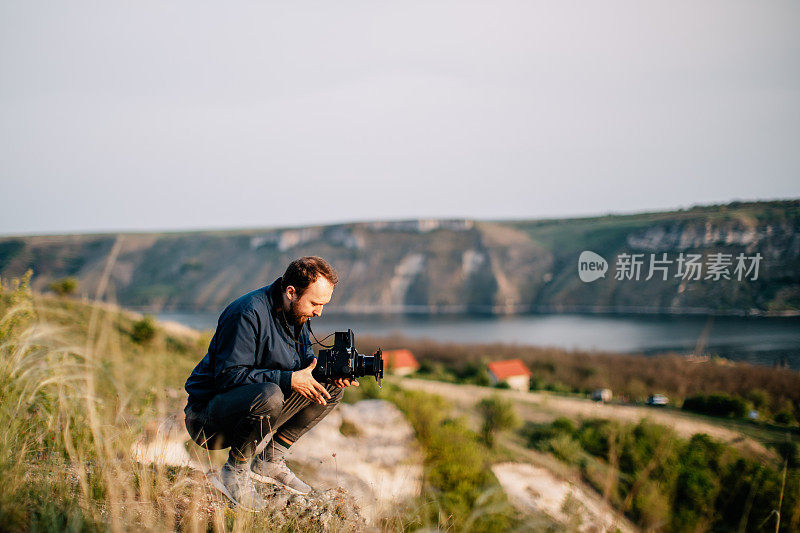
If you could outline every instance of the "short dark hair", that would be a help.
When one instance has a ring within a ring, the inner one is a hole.
[[[320,257],[314,256],[307,256],[292,261],[287,268],[281,280],[282,289],[285,291],[288,286],[293,286],[296,290],[299,296],[303,294],[310,284],[314,283],[319,276],[325,277],[334,287],[338,282],[338,276],[334,268],[326,261]]]

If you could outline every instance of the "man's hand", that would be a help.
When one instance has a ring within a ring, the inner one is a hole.
[[[345,378],[341,378],[334,380],[334,384],[339,388],[343,388],[351,385],[357,387],[359,386],[359,382],[353,378],[352,380]]]
[[[315,357],[307,368],[291,373],[291,389],[312,401],[323,405],[327,404],[326,399],[332,398],[323,385],[316,381],[312,375],[312,371],[316,365],[317,360]]]

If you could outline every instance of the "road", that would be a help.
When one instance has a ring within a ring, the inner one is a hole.
[[[552,417],[563,415],[568,417],[613,419],[635,423],[644,418],[656,423],[673,428],[679,435],[688,438],[697,433],[705,433],[718,440],[761,455],[774,455],[763,444],[732,429],[697,418],[691,415],[652,407],[598,403],[590,400],[556,395],[545,392],[526,392],[469,385],[465,385],[410,378],[403,378],[396,382],[404,388],[418,390],[441,395],[462,406],[469,407],[482,398],[495,394],[529,406]]]

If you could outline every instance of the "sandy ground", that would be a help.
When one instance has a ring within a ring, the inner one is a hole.
[[[351,405],[341,404],[291,448],[287,459],[305,465],[308,472],[308,481],[318,488],[327,489],[341,486],[357,499],[368,522],[390,511],[397,503],[420,494],[422,475],[422,454],[418,449],[413,429],[395,405],[383,400],[364,400]],[[358,434],[346,436],[339,430],[343,421],[349,422]]]
[[[584,532],[602,532],[619,530],[624,533],[636,531],[635,527],[626,520],[620,517],[616,511],[590,491],[585,490],[578,485],[559,479],[547,470],[530,464],[508,462],[493,465],[492,470],[514,506],[524,512],[543,512],[569,529]]]
[[[381,400],[365,400],[352,405],[341,404],[296,443],[287,455],[287,459],[295,468],[296,473],[320,492],[328,492],[342,487],[357,501],[362,515],[370,523],[401,501],[420,494],[422,474],[422,456],[417,446],[413,429],[399,410],[391,403]],[[201,449],[190,440],[183,424],[183,412],[181,411],[148,426],[145,439],[135,444],[132,450],[133,457],[139,462],[186,466],[211,475],[218,465],[201,453],[190,454],[188,450],[197,452]],[[349,426],[348,436],[339,431],[344,420]]]
[[[645,417],[655,423],[671,427],[681,436],[690,437],[697,433],[705,433],[718,440],[762,454],[770,453],[762,444],[733,430],[697,419],[652,407],[606,404],[584,399],[565,397],[538,392],[524,392],[469,385],[459,385],[441,382],[409,378],[404,378],[399,383],[404,387],[441,395],[461,404],[472,405],[479,399],[495,394],[517,401],[528,403],[538,408],[555,414],[575,417],[616,419],[627,422],[637,422]]]

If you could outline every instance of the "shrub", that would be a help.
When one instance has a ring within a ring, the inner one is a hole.
[[[706,395],[698,395],[686,398],[681,409],[702,414],[721,417],[730,417],[739,418],[744,417],[747,412],[747,403],[741,398],[721,393],[717,393]]]
[[[577,430],[577,427],[574,421],[568,418],[564,417],[559,417],[552,422],[551,425],[552,428],[562,433],[565,433],[571,436],[574,435]]]
[[[578,440],[584,449],[589,453],[595,456],[608,460],[612,440],[616,440],[617,436],[621,430],[619,423],[609,420],[601,420],[598,419],[585,422],[577,433]]]
[[[339,427],[339,431],[342,435],[347,437],[356,436],[360,436],[361,432],[357,426],[350,421],[343,419]]]
[[[60,296],[64,296],[74,294],[77,289],[78,285],[78,280],[73,277],[68,277],[52,282],[49,286],[50,290],[56,293]]]
[[[131,336],[134,341],[139,344],[147,344],[155,337],[156,331],[155,318],[149,315],[146,315],[140,320],[134,323]]]
[[[494,439],[497,432],[517,427],[520,423],[519,419],[511,402],[496,395],[481,400],[476,407],[483,419],[481,434],[485,443],[491,447],[494,445]]]
[[[570,464],[578,464],[583,451],[579,443],[567,434],[562,433],[545,441],[545,447],[559,459]]]
[[[486,451],[475,433],[470,430],[462,418],[449,418],[450,404],[440,396],[414,391],[403,390],[393,396],[393,400],[405,414],[417,433],[417,438],[425,450],[425,482],[423,488],[423,498],[433,503],[425,520],[431,520],[439,526],[430,529],[486,531],[507,530],[514,514],[498,485],[489,467]]]
[[[781,507],[781,531],[796,531],[800,518],[800,468],[800,446],[791,440],[775,444],[781,462],[744,457],[733,447],[714,440],[705,434],[696,434],[689,440],[679,438],[672,429],[643,420],[634,425],[594,419],[585,421],[569,436],[572,424],[561,420],[548,424],[528,424],[525,429],[533,446],[572,464],[579,461],[583,477],[617,508],[624,512],[643,529],[663,531],[760,531],[775,518],[774,511],[781,493],[784,458],[787,469],[783,503]],[[596,457],[581,456],[585,450]]]

